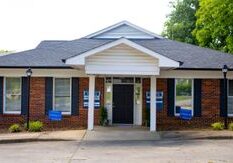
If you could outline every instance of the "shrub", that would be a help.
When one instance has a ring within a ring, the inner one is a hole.
[[[107,119],[107,115],[108,117],[107,113],[107,109],[106,108],[102,106],[100,109],[100,125],[104,126],[102,125],[108,125],[107,122],[108,124]]]
[[[228,127],[229,129],[229,130],[233,131],[233,122],[231,123],[230,123]]]
[[[215,122],[217,123],[214,123],[211,125],[214,130],[223,130],[224,128],[224,124],[220,122]]]
[[[14,124],[9,127],[9,131],[13,133],[14,132],[20,132],[21,130],[21,128],[19,124]]]
[[[43,127],[43,123],[39,121],[31,121],[33,122],[29,122],[29,127],[28,131],[33,132],[40,132],[41,131]]]

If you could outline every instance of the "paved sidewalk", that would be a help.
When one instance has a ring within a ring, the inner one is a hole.
[[[86,136],[85,134],[84,140],[89,141],[125,141],[127,140],[132,141],[139,140],[137,141],[143,140],[141,141],[156,140],[160,140],[160,136],[159,132],[150,132],[147,128],[137,127],[120,126],[114,127],[101,127],[97,126],[93,131],[87,131]]]
[[[202,139],[233,139],[233,131],[226,130],[216,131],[208,129],[204,129],[200,130],[192,130],[174,131],[161,131],[160,134],[161,138],[164,139],[182,140]]]
[[[76,141],[80,141],[84,136],[86,132],[86,130],[65,130],[63,131],[53,131],[35,132],[36,133],[28,132],[10,133],[8,133],[0,134],[0,143],[4,143],[19,142],[38,141]]]

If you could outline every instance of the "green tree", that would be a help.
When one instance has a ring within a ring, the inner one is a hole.
[[[212,48],[217,50],[221,50],[225,52],[228,52],[233,53],[233,1],[231,0],[200,0],[200,7],[197,12],[196,14],[197,18],[196,27],[194,31],[193,32],[193,36],[195,36],[200,46]]]
[[[168,15],[168,19],[165,23],[163,33],[162,31],[162,35],[170,39],[193,44],[196,44],[196,40],[194,36],[193,37],[192,32],[195,28],[196,20],[196,15],[195,17],[196,12],[199,7],[199,1],[197,0],[176,0],[172,2],[170,2],[172,6],[173,9],[170,15]]]
[[[3,55],[8,54],[13,52],[14,51],[5,50],[1,50],[0,48],[0,55]]]

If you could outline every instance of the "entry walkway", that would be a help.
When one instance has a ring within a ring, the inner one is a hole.
[[[91,141],[112,141],[137,140],[145,140],[143,141],[152,140],[159,140],[160,138],[160,136],[158,132],[151,132],[146,128],[139,127],[125,126],[120,126],[102,127],[98,126],[92,131],[87,131],[86,136],[85,134],[84,140]]]

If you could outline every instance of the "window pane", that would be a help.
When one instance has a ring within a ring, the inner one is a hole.
[[[228,92],[229,96],[233,96],[233,80],[229,80],[229,83],[228,90],[229,88]]]
[[[8,111],[21,111],[21,82],[20,78],[6,78],[5,83],[6,81],[5,85],[6,83],[5,87],[6,89],[5,92],[6,90],[5,99],[5,109],[6,113]]]
[[[55,79],[55,96],[70,96],[70,79]]]
[[[71,103],[70,99],[71,101],[70,92],[70,79],[68,78],[56,78],[55,81],[55,103],[54,110],[65,112],[70,112],[71,110]]]
[[[175,105],[176,103],[175,111],[176,113],[180,113],[180,108],[191,109],[192,109],[192,80],[190,79],[177,79],[176,82],[176,100]]]
[[[108,83],[106,83],[105,86],[105,97],[104,95],[105,99],[105,104],[107,105],[111,105],[112,99],[112,85]]]
[[[20,84],[21,86],[20,79],[21,78],[6,78],[6,94],[16,94],[20,95],[21,93]]]
[[[233,114],[233,80],[229,80],[228,91],[228,114]]]
[[[233,114],[233,97],[228,97],[228,114]]]
[[[55,107],[54,109],[58,111],[66,112],[70,112],[71,107],[70,98],[71,97],[56,97],[55,100]]]

